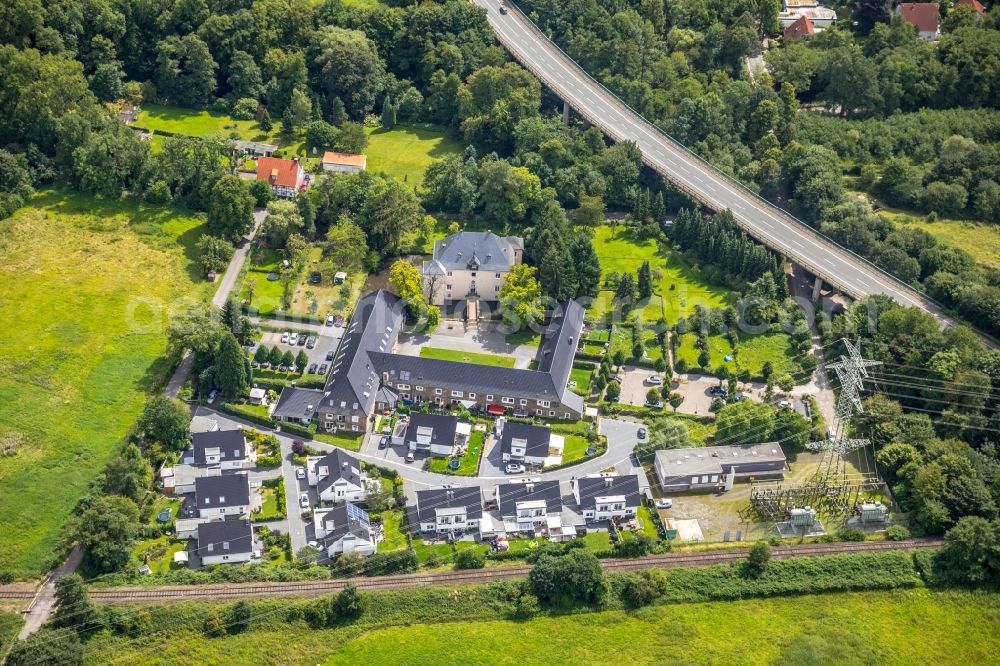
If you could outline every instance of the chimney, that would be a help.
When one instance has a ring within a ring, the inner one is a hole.
[[[534,489],[534,483],[526,483],[525,487],[528,494],[533,493]]]
[[[349,463],[345,461],[345,462],[342,463],[342,468],[345,469],[349,467]]]
[[[610,489],[613,485],[613,478],[611,477],[605,477],[605,487]]]
[[[453,499],[454,495],[454,491],[450,489],[446,490],[446,498],[449,500]]]

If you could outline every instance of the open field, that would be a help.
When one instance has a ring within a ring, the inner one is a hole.
[[[759,335],[742,335],[734,358],[727,363],[724,358],[734,352],[728,338],[723,335],[711,335],[708,339],[711,360],[707,372],[724,365],[737,372],[748,371],[754,376],[759,376],[765,363],[771,362],[776,376],[785,373],[795,374],[800,371],[794,360],[790,336],[784,333],[767,333]],[[686,333],[676,338],[675,347],[676,360],[685,360],[689,368],[698,368],[700,351],[695,345],[697,337],[694,333]]]
[[[614,663],[645,664],[726,663],[755,664],[896,664],[919,663],[958,664],[992,659],[1000,648],[1000,618],[995,609],[1000,597],[984,593],[932,593],[923,589],[649,607],[629,614],[620,611],[541,618],[526,622],[494,621],[412,626],[372,631],[349,643],[326,662],[327,666],[363,663],[398,664],[442,663],[506,665],[537,663],[607,664],[610,649],[614,650]],[[981,627],[977,640],[968,640],[969,626]]]
[[[163,356],[166,344],[166,311],[184,297],[203,299],[211,286],[202,280],[194,246],[202,231],[202,219],[170,209],[123,202],[104,202],[58,190],[45,192],[0,225],[0,308],[5,314],[0,346],[0,440],[18,449],[15,455],[0,458],[0,570],[11,570],[23,576],[38,575],[49,567],[65,521],[89,482],[97,475],[142,408],[143,393],[159,385],[169,369]]]
[[[420,356],[430,358],[468,363],[513,368],[515,360],[514,357],[500,356],[482,353],[459,351],[447,349],[431,347],[422,347],[420,350]]]
[[[366,151],[368,158],[367,169],[371,171],[382,171],[411,186],[418,186],[422,183],[424,171],[433,162],[444,157],[448,154],[460,152],[463,148],[458,142],[447,136],[442,128],[426,125],[422,126],[398,126],[390,131],[380,128],[365,128],[369,135],[369,145]]]
[[[274,119],[274,127],[270,133],[263,131],[255,120],[235,120],[228,115],[207,110],[197,110],[181,107],[151,104],[144,104],[135,125],[144,128],[202,137],[206,137],[221,134],[228,136],[233,132],[237,133],[241,139],[281,144],[278,119]]]
[[[627,272],[635,273],[644,261],[649,261],[654,274],[654,284],[653,297],[638,311],[645,322],[654,322],[665,316],[670,325],[680,317],[690,315],[698,304],[712,307],[724,304],[729,294],[726,288],[708,283],[676,253],[662,250],[653,239],[640,239],[629,227],[604,225],[597,228],[593,241],[594,247],[601,263],[602,277],[612,272],[620,274]],[[603,318],[612,311],[613,290],[601,290],[589,309],[589,314]],[[660,274],[659,280],[655,279],[657,270]]]
[[[4,654],[7,646],[8,641],[12,641],[17,635],[23,624],[23,619],[19,614],[12,612],[0,611],[0,654]]]
[[[934,222],[928,222],[924,219],[902,215],[893,215],[888,216],[900,225],[920,229],[932,235],[940,242],[954,246],[967,252],[979,263],[1000,269],[1000,226],[976,222],[940,219]],[[887,213],[883,209],[882,214]]]

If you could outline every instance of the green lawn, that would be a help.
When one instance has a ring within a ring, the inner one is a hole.
[[[270,487],[261,487],[262,502],[261,511],[253,516],[254,521],[261,521],[276,520],[284,517],[280,507],[284,505],[285,499],[284,495],[279,495],[278,489]]]
[[[275,120],[274,127],[270,133],[264,132],[254,120],[243,121],[235,120],[228,115],[206,110],[197,110],[181,107],[152,104],[144,104],[135,125],[152,130],[165,130],[173,133],[204,137],[220,134],[228,136],[235,131],[243,140],[252,140],[280,144],[280,124]]]
[[[470,434],[470,441],[466,454],[459,457],[460,465],[457,470],[452,470],[449,466],[450,457],[436,457],[431,459],[430,468],[432,472],[465,476],[477,476],[479,464],[482,453],[485,435],[483,431],[475,430]]]
[[[336,651],[325,665],[446,663],[500,666],[549,663],[574,664],[809,664],[817,666],[849,664],[940,664],[993,663],[1000,652],[1000,616],[995,612],[1000,596],[986,593],[935,593],[920,589],[885,592],[852,593],[724,602],[656,606],[629,613],[618,611],[537,618],[527,622],[482,621],[388,628],[371,631]],[[977,627],[975,640],[970,640],[968,627]]]
[[[361,432],[344,432],[330,433],[318,432],[314,434],[314,440],[336,446],[343,449],[355,452],[359,451],[363,443],[365,433]]]
[[[592,443],[583,436],[574,434],[572,435],[564,435],[564,447],[562,459],[562,465],[585,457],[585,452]]]
[[[407,531],[405,512],[400,510],[395,511],[385,511],[382,515],[384,530],[384,540],[378,544],[379,552],[383,552],[399,550],[403,550],[407,548],[406,529]]]
[[[20,614],[11,612],[0,611],[0,654],[5,654],[8,642],[13,641],[19,632],[24,623]]]
[[[651,517],[649,507],[644,503],[638,507],[637,515],[642,525],[642,532],[652,538],[657,538],[659,535],[656,526]]]
[[[515,358],[489,354],[459,351],[447,349],[430,347],[422,347],[419,354],[423,357],[445,360],[510,368],[514,366]]]
[[[131,570],[136,570],[144,564],[148,564],[153,574],[161,574],[176,570],[188,568],[186,564],[175,564],[172,559],[175,553],[186,549],[186,542],[165,536],[142,541],[134,547],[128,567]]]
[[[173,209],[122,202],[106,202],[58,190],[44,192],[0,225],[0,309],[4,314],[4,331],[0,339],[0,427],[0,440],[18,452],[0,459],[0,568],[25,576],[39,575],[52,564],[54,546],[63,536],[63,525],[89,483],[99,472],[141,410],[144,392],[159,387],[169,369],[164,358],[167,312],[183,297],[206,298],[209,285],[202,280],[194,246],[202,231],[202,219]]]
[[[382,171],[412,186],[419,186],[422,182],[424,172],[430,164],[450,153],[460,153],[464,147],[446,135],[443,129],[432,126],[406,126],[387,130],[380,128],[366,128],[369,135],[369,145],[365,152],[367,156],[367,169],[371,171]],[[365,0],[373,3],[377,0]]]
[[[419,537],[413,539],[413,548],[419,563],[423,565],[431,555],[437,556],[441,560],[442,564],[452,562],[454,557],[454,552],[451,544],[437,542],[439,543],[427,544]],[[486,547],[473,541],[456,541],[454,545],[458,550],[463,550],[472,548],[481,550],[485,553]]]
[[[575,387],[571,390],[587,399],[590,395],[594,371],[590,369],[578,368],[574,367],[571,371],[570,376],[570,382],[576,382]]]
[[[541,345],[541,334],[529,329],[510,334],[505,336],[505,343],[513,345],[525,345],[537,347]]]
[[[362,272],[351,274],[344,284],[334,284],[333,277],[342,267],[333,265],[329,260],[324,258],[321,246],[313,246],[309,252],[309,262],[293,291],[290,312],[295,315],[317,316],[323,318],[329,315],[341,315],[348,319],[355,303],[360,296],[364,286],[366,274]],[[310,284],[309,276],[312,271],[321,272],[321,284]]]
[[[183,504],[183,499],[176,497],[158,494],[155,498],[148,517],[147,526],[153,528],[162,528],[171,523],[161,523],[157,521],[157,516],[159,512],[170,508],[171,513],[171,522],[175,521]]]
[[[704,369],[710,372],[723,365],[738,372],[747,370],[755,377],[759,376],[765,363],[771,361],[776,374],[788,373],[795,374],[798,370],[792,349],[790,335],[783,333],[768,333],[754,336],[741,336],[737,351],[732,361],[726,362],[724,357],[734,352],[727,336],[721,335],[709,336],[708,340],[711,359],[709,368]],[[676,339],[675,346],[676,359],[685,361],[690,369],[699,367],[698,358],[701,351],[695,347],[697,336],[693,333],[687,333]]]
[[[652,270],[660,272],[660,279],[655,283],[653,296],[639,312],[645,322],[653,322],[665,316],[670,324],[675,323],[678,317],[690,315],[697,304],[713,307],[725,304],[730,292],[724,287],[707,283],[678,254],[661,249],[653,239],[639,239],[627,226],[603,226],[597,227],[593,243],[601,264],[603,276],[611,272],[623,273],[628,272],[635,273],[644,261],[649,261]],[[603,318],[612,311],[613,291],[602,290],[589,309],[589,314]]]

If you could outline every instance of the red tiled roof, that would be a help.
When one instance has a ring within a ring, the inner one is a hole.
[[[343,153],[332,151],[325,151],[324,155],[321,161],[323,165],[329,163],[347,166],[358,166],[364,168],[366,165],[366,156],[362,154],[355,154]]]
[[[299,165],[296,161],[270,157],[260,157],[257,162],[257,180],[266,181],[273,185],[298,188],[298,173]]]
[[[955,6],[965,5],[971,7],[981,16],[985,14],[985,9],[983,5],[977,0],[956,0]]]
[[[795,21],[784,29],[783,36],[786,41],[790,41],[805,36],[815,34],[815,29],[811,20],[806,15],[802,15]]]
[[[940,14],[939,5],[935,3],[902,3],[898,6],[897,11],[904,20],[917,27],[919,32],[934,32],[938,31]]]

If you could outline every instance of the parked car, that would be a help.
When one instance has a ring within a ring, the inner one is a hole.
[[[293,332],[289,334],[287,341],[283,338],[282,342],[286,342],[290,345],[295,345],[297,342],[299,337],[298,334]]]
[[[657,375],[653,375],[646,378],[646,383],[652,385],[660,385],[664,382],[661,377]]]
[[[779,408],[783,409],[792,407],[791,403],[787,400],[780,400],[778,404]]]
[[[321,280],[321,272],[315,271],[310,274],[309,281],[310,284],[320,284]]]
[[[218,395],[218,391],[216,390],[212,390],[209,395],[207,401],[208,404],[213,404],[216,399]]]
[[[307,339],[306,344],[307,348],[311,349],[315,347],[317,339],[315,335],[310,335]]]
[[[317,541],[313,540],[310,540],[307,545],[311,548],[317,550],[321,549]]]
[[[657,500],[655,504],[656,508],[661,509],[670,509],[672,506],[672,500],[668,498],[663,498],[658,500]]]
[[[413,462],[415,458],[414,453],[411,451],[407,453],[406,459],[405,459],[407,463]]]
[[[299,346],[304,346],[308,338],[304,335],[300,335],[296,343]]]
[[[499,8],[499,10],[500,14],[504,15],[508,14],[508,10],[506,6],[502,5]]]
[[[306,469],[303,467],[299,467],[296,471],[296,478],[299,479],[305,479],[306,477]]]
[[[637,438],[641,440],[645,440],[648,435],[648,430],[644,427],[640,427],[637,431]]]
[[[326,356],[326,360],[328,361],[332,361],[335,355],[335,349],[332,349],[327,352]]]
[[[506,474],[520,474],[525,472],[525,466],[520,464],[514,463],[508,463],[504,470]]]
[[[266,361],[262,363],[260,367],[264,369],[270,369],[272,364],[268,361]]]
[[[310,374],[315,374],[317,369],[317,363],[313,363],[308,366],[307,373]]]
[[[304,509],[308,509],[311,505],[308,493],[302,493],[300,497],[300,507]]]
[[[319,366],[318,370],[318,374],[326,374],[328,366],[328,364],[324,363],[323,363]]]
[[[333,315],[328,315],[326,322],[327,327],[328,326],[333,326],[335,320]]]
[[[292,334],[288,332],[284,332],[281,337],[281,343],[288,343],[290,338]]]
[[[389,443],[389,436],[382,436],[379,441],[378,449],[382,450],[386,449]]]
[[[288,369],[287,368],[284,364],[279,364],[277,367],[278,371],[280,372],[284,372]]]
[[[261,365],[255,360],[251,362],[251,367],[255,369],[259,367]]]
[[[720,386],[714,386],[709,389],[709,395],[716,397],[725,398],[728,394],[728,390],[724,387]]]
[[[337,327],[341,327],[344,325],[345,321],[344,317],[342,315],[338,315],[335,319],[335,326]]]

